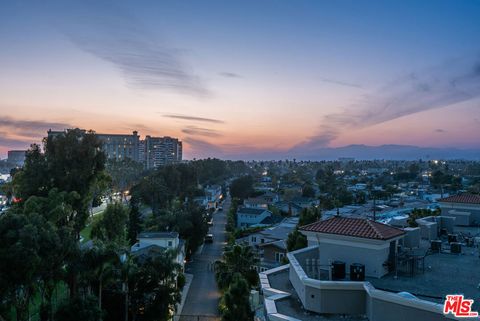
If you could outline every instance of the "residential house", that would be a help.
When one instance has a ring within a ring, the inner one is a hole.
[[[320,205],[320,203],[319,199],[312,198],[306,197],[298,197],[294,199],[291,202],[303,208],[308,208],[318,206]]]
[[[258,196],[258,197],[249,198],[245,199],[243,205],[247,208],[259,208],[268,209],[269,202],[263,197],[262,196]]]
[[[139,256],[150,257],[155,256],[156,253],[162,252],[168,250],[174,251],[175,255],[175,262],[181,265],[183,270],[185,258],[185,245],[184,240],[180,239],[178,232],[142,232],[137,237],[137,242],[131,248],[131,253],[135,256]]]
[[[274,224],[277,219],[270,211],[263,208],[248,208],[242,206],[237,209],[236,217],[237,223],[237,228],[247,228],[253,226],[265,226],[269,225]]]
[[[269,269],[283,265],[285,262],[287,251],[286,239],[283,239],[272,242],[261,244],[260,243],[259,248],[261,255],[260,263],[258,269],[259,272],[265,271]]]
[[[439,199],[438,202],[440,206],[442,212],[442,216],[448,216],[455,217],[455,225],[461,225],[466,226],[480,224],[480,195],[468,194],[459,194]]]
[[[292,216],[299,216],[301,211],[304,209],[300,206],[293,202],[287,201],[281,201],[274,204],[274,206],[280,211],[285,213],[289,213]]]
[[[235,240],[238,243],[242,243],[251,246],[254,250],[258,252],[260,259],[257,269],[259,271],[263,271],[283,264],[283,259],[286,255],[287,250],[286,243],[289,234],[294,230],[298,223],[298,217],[290,217],[282,220],[279,224],[250,234],[240,239]]]
[[[290,201],[281,201],[274,204],[274,206],[283,212],[288,213],[292,216],[299,216],[301,211],[306,208],[314,207],[315,206],[319,206],[320,202],[318,199],[303,197],[297,197]]]
[[[205,189],[205,194],[207,198],[207,202],[208,202],[207,208],[217,208],[223,197],[222,192],[222,187],[219,185],[208,185]]]

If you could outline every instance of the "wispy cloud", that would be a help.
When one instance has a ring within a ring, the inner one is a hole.
[[[347,82],[334,79],[330,78],[321,78],[320,80],[327,83],[330,83],[342,86],[357,88],[362,88],[362,86],[358,84],[354,83]]]
[[[191,137],[184,137],[183,142],[187,143],[189,147],[187,152],[193,155],[197,155],[197,157],[218,157],[222,158],[225,157],[224,150],[219,146],[208,142],[204,140]]]
[[[33,143],[38,142],[44,137],[46,136],[48,128],[49,129],[57,130],[75,127],[70,124],[65,122],[61,122],[38,120],[29,120],[17,119],[7,116],[0,116],[0,148],[26,148]]]
[[[8,116],[2,116],[0,119],[0,129],[6,129],[8,133],[15,133],[22,136],[29,136],[36,137],[40,135],[46,135],[47,129],[62,129],[74,127],[72,125],[65,122],[56,122],[40,120],[21,120],[12,118]]]
[[[409,74],[394,81],[370,95],[364,96],[360,102],[346,108],[339,112],[324,116],[321,121],[319,133],[296,145],[292,150],[317,148],[327,146],[346,130],[359,129],[368,127],[420,112],[444,107],[460,103],[480,97],[480,57],[472,57],[450,61],[426,70]]]
[[[212,129],[199,127],[195,126],[189,126],[181,130],[183,133],[194,136],[216,137],[220,137],[223,135],[217,131]]]
[[[435,129],[435,132],[438,133],[444,133],[448,132],[444,129],[442,129],[438,128],[440,129]]]
[[[191,121],[195,121],[212,123],[216,123],[220,124],[225,122],[222,120],[217,119],[200,117],[194,116],[185,115],[175,114],[166,114],[162,116],[164,117],[176,119]]]
[[[110,62],[122,72],[128,84],[134,88],[149,89],[172,90],[188,94],[205,96],[209,93],[202,81],[184,61],[182,55],[182,51],[171,47],[150,32],[133,16],[113,4],[86,1],[70,9],[71,13],[58,24],[71,41],[81,49],[103,60]]]
[[[143,124],[137,123],[126,123],[121,126],[122,129],[132,132],[133,131],[138,131],[148,133],[154,131],[154,129],[153,128]],[[118,125],[116,124],[112,124],[116,126],[118,132]]]
[[[22,139],[14,138],[7,136],[1,136],[0,139],[0,147],[9,148],[25,148],[34,142],[26,139]]]
[[[244,78],[239,74],[231,72],[220,72],[219,75],[227,78]]]

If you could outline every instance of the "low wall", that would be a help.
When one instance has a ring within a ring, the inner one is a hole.
[[[456,319],[450,316],[448,317],[443,314],[442,306],[435,303],[423,300],[402,297],[395,293],[392,293],[375,289],[371,284],[366,284],[365,288],[367,295],[367,315],[370,321],[401,321],[410,320],[435,321]]]
[[[319,313],[338,314],[365,315],[366,311],[366,294],[362,282],[323,281],[310,279],[303,280],[306,284],[305,291],[305,309]]]
[[[309,247],[304,249],[286,254],[290,260],[289,273],[290,280],[305,309],[311,311],[322,314],[333,314],[366,315],[370,321],[409,321],[420,320],[425,321],[448,320],[455,319],[452,315],[444,316],[442,305],[415,298],[406,298],[398,294],[375,289],[369,282],[339,281],[325,281],[309,278],[303,270],[302,266],[296,256],[305,261],[309,253],[315,256],[316,247]]]
[[[318,259],[318,246],[312,246],[293,252],[291,252],[296,254],[294,257],[291,253],[287,253],[290,263],[289,273],[289,277],[290,281],[296,292],[304,307],[306,303],[306,297],[305,284],[303,280],[308,279],[308,277],[303,267],[306,263],[306,258],[313,259]]]

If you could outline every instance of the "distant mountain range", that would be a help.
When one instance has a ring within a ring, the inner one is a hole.
[[[306,151],[297,150],[277,152],[266,151],[265,153],[258,152],[249,154],[239,155],[235,158],[250,160],[256,159],[257,160],[290,159],[295,158],[298,160],[311,160],[315,161],[324,160],[336,160],[340,157],[351,157],[357,160],[371,160],[375,159],[396,160],[416,160],[421,159],[425,160],[442,159],[453,159],[480,160],[480,149],[435,148],[431,147],[422,147],[406,145],[398,145],[390,144],[388,145],[373,146],[363,145],[349,145],[335,148],[329,147]],[[230,158],[235,159],[232,154]]]
[[[302,155],[302,158],[305,157],[309,159],[313,159],[317,158],[324,159],[336,159],[339,157],[353,157],[356,159],[363,159],[367,160],[374,159],[400,160],[433,159],[480,159],[480,149],[467,149],[445,148],[440,148],[422,147],[406,145],[382,145],[378,146],[356,145],[349,145],[344,147],[332,148],[323,148],[307,155]]]

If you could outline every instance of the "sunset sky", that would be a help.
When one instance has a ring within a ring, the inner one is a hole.
[[[261,0],[249,1],[3,1],[0,5],[0,158],[4,158],[8,149],[25,148],[45,135],[47,129],[78,127],[105,133],[128,133],[137,129],[141,135],[169,135],[183,139],[186,158],[211,156],[240,158],[247,153],[274,154],[277,150],[295,153],[352,144],[400,144],[435,147],[480,148],[480,1],[300,1]]]

